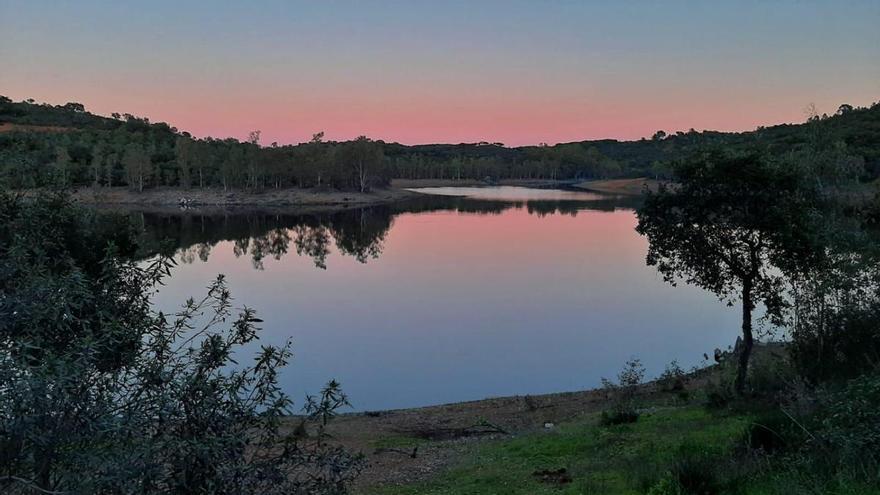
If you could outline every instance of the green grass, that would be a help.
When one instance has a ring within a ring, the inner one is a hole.
[[[698,406],[663,410],[642,416],[637,423],[608,427],[598,427],[596,416],[554,430],[480,444],[450,471],[427,483],[409,486],[381,489],[376,493],[389,495],[396,494],[454,495],[487,494],[634,494],[643,493],[665,473],[675,454],[684,445],[710,446],[714,453],[722,454],[732,450],[750,419],[745,416],[714,416]],[[558,486],[540,482],[531,474],[536,470],[565,468],[574,480],[569,484]]]
[[[402,449],[411,449],[414,447],[427,443],[429,441],[421,438],[420,438],[403,435],[388,435],[379,438],[371,443],[371,446],[375,449],[391,448]]]
[[[742,446],[745,428],[753,421],[750,413],[710,413],[702,405],[659,409],[652,414],[643,414],[636,423],[607,427],[598,426],[598,415],[548,431],[537,432],[513,438],[478,443],[451,469],[427,482],[407,486],[376,488],[370,493],[376,495],[535,495],[632,494],[679,495],[675,490],[655,490],[659,480],[670,479],[670,467],[685,453],[706,459],[725,477],[735,480],[719,492],[740,495],[880,495],[880,488],[833,474],[823,475],[808,468],[790,465],[785,459],[749,461],[747,456],[737,456],[738,447]],[[554,470],[565,467],[573,482],[559,486],[540,482],[532,473],[538,470]],[[381,440],[389,445],[411,445],[411,439],[395,437]]]

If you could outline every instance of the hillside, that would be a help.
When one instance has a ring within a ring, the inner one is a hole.
[[[844,104],[835,115],[816,117],[803,124],[783,124],[740,133],[690,130],[667,135],[660,130],[653,138],[634,141],[600,140],[509,148],[500,143],[475,143],[406,145],[362,138],[347,142],[323,141],[323,133],[316,134],[312,141],[296,145],[261,145],[259,131],[253,132],[246,143],[233,139],[195,139],[167,123],[156,123],[129,114],[95,115],[76,102],[56,106],[28,101],[16,102],[0,96],[0,178],[7,187],[26,188],[53,185],[127,185],[138,190],[160,186],[235,188],[259,190],[285,187],[355,189],[362,191],[388,184],[391,178],[456,180],[513,179],[577,180],[668,176],[668,164],[707,147],[722,146],[729,149],[758,150],[780,155],[816,143],[844,143],[849,154],[864,158],[866,181],[880,177],[880,105],[857,109]]]

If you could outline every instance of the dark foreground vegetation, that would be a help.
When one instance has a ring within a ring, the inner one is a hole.
[[[63,197],[39,197],[34,202],[2,196],[0,206],[0,493],[232,493],[342,493],[360,468],[360,458],[327,443],[324,427],[347,400],[333,381],[318,396],[305,401],[306,422],[294,432],[281,434],[280,422],[294,412],[291,401],[277,385],[277,372],[290,359],[290,348],[265,346],[255,357],[244,356],[239,348],[257,339],[259,319],[248,307],[237,309],[221,275],[210,285],[203,299],[185,301],[177,314],[156,313],[149,300],[175,264],[160,253],[145,265],[134,260],[138,247],[131,225],[125,217],[97,218],[96,213],[73,206]]]
[[[364,191],[388,184],[391,178],[418,179],[536,179],[569,180],[622,177],[670,178],[672,163],[709,147],[763,152],[779,155],[806,148],[819,136],[831,143],[843,143],[851,153],[864,161],[862,180],[872,180],[880,176],[880,104],[862,109],[843,104],[833,116],[812,115],[806,124],[773,126],[740,133],[686,131],[667,134],[659,130],[652,138],[633,141],[602,140],[510,148],[498,143],[433,144],[410,146],[362,138],[346,142],[326,141],[322,132],[316,133],[309,142],[296,145],[261,143],[259,130],[252,132],[247,140],[205,138],[199,140],[165,123],[156,123],[128,114],[114,114],[109,118],[91,114],[78,102],[55,106],[28,101],[14,102],[0,95],[0,186],[17,189],[51,186],[126,186],[137,191],[160,186],[260,190],[278,188],[332,188]]]
[[[838,116],[743,134],[722,135],[722,146],[683,148],[664,158],[663,169],[674,180],[648,195],[640,208],[638,229],[650,242],[647,260],[671,283],[696,284],[742,310],[741,339],[729,352],[718,352],[712,373],[687,375],[673,364],[654,385],[664,392],[660,399],[645,400],[641,364],[633,359],[615,380],[607,380],[605,411],[560,426],[475,446],[449,473],[420,485],[385,489],[393,493],[647,493],[658,495],[742,493],[876,493],[880,482],[880,273],[877,238],[880,203],[863,181],[876,176],[877,105],[869,109],[842,109]],[[237,309],[220,275],[202,299],[186,301],[176,314],[157,313],[149,301],[174,264],[160,238],[142,238],[128,217],[99,217],[70,203],[65,196],[4,197],[0,198],[0,491],[11,493],[345,493],[363,462],[327,438],[327,424],[347,402],[335,381],[304,403],[305,419],[294,428],[281,427],[296,410],[276,382],[277,373],[290,357],[289,348],[266,347],[250,359],[240,349],[258,338],[259,318],[247,307]],[[105,119],[88,114],[77,104],[55,107],[3,101],[5,118],[16,127],[0,135],[4,181],[12,187],[119,182],[139,190],[159,183],[260,189],[283,183],[365,189],[401,172],[394,145],[361,139],[348,143],[314,143],[292,147],[259,147],[257,134],[251,142],[193,140],[167,126],[132,117]],[[332,231],[340,249],[363,260],[378,255],[392,214],[362,209],[321,223],[300,218],[278,219],[302,230],[302,247],[320,267]],[[286,252],[291,241],[288,228],[271,229],[253,257]],[[498,158],[531,150],[462,144],[468,150],[495,150],[493,165],[525,163]],[[753,352],[758,336],[783,336],[788,343],[767,353]],[[619,146],[674,146],[688,134]],[[457,199],[459,208],[493,209]],[[565,210],[565,204],[552,204],[534,212]],[[296,169],[314,176],[303,183],[293,174]],[[212,239],[193,239],[190,245],[209,245]],[[500,168],[493,174],[528,174]]]

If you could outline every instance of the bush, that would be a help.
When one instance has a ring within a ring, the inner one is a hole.
[[[719,475],[719,465],[723,459],[715,453],[704,449],[687,446],[682,446],[676,455],[666,476],[662,478],[648,491],[648,495],[713,495],[722,493],[724,486]]]
[[[762,346],[762,352],[757,354],[751,362],[749,372],[748,389],[752,396],[759,397],[772,401],[778,401],[792,386],[798,379],[792,366],[778,354],[774,354],[775,350],[774,344],[768,344],[767,347]]]
[[[631,358],[618,375],[618,382],[615,383],[605,378],[602,379],[603,389],[610,398],[612,409],[608,411],[604,411],[600,419],[600,424],[609,425],[636,422],[639,416],[636,407],[636,394],[644,378],[645,370],[639,359]]]
[[[334,381],[305,405],[309,419],[319,423],[317,438],[283,433],[283,421],[291,412],[291,401],[278,386],[278,373],[291,357],[290,347],[264,346],[251,364],[233,360],[233,355],[257,340],[259,320],[251,309],[232,310],[231,296],[221,275],[210,287],[206,296],[199,301],[189,300],[178,314],[167,315],[153,311],[150,296],[173,265],[164,257],[142,264],[117,256],[114,248],[102,245],[100,253],[76,252],[84,224],[75,220],[88,216],[62,201],[53,215],[40,200],[34,203],[8,203],[0,212],[25,228],[59,234],[44,244],[27,245],[27,231],[12,236],[0,227],[0,269],[23,283],[0,284],[0,493],[104,493],[195,493],[208,494],[343,493],[360,468],[360,458],[327,443],[323,427],[347,401]],[[52,297],[34,297],[40,283],[48,284]],[[119,353],[120,335],[129,346]],[[81,268],[84,260],[98,266]]]
[[[623,424],[633,423],[637,421],[639,417],[639,413],[632,411],[602,411],[600,418],[600,424],[603,426],[609,426]]]
[[[880,373],[874,373],[850,381],[841,389],[827,394],[821,399],[822,407],[820,411],[821,429],[818,435],[828,443],[840,457],[841,461],[850,466],[874,467],[875,474],[880,463]]]
[[[667,392],[680,392],[684,390],[686,378],[686,375],[684,371],[679,365],[677,361],[674,360],[667,365],[664,371],[657,380],[661,390]]]
[[[872,369],[880,360],[880,334],[877,330],[880,326],[880,302],[867,308],[849,308],[842,311],[823,315],[821,326],[817,323],[814,327],[804,323],[797,328],[791,346],[792,356],[800,374],[815,384],[828,380],[854,378]]]
[[[775,454],[802,445],[805,440],[802,430],[787,416],[781,412],[773,412],[760,415],[750,423],[743,435],[742,445],[749,450],[767,454]]]
[[[706,398],[706,408],[710,410],[719,410],[727,408],[735,399],[735,395],[731,389],[725,385],[712,382],[708,382],[705,388]]]

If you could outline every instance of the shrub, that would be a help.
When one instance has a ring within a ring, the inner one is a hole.
[[[817,383],[827,380],[853,378],[873,368],[880,360],[880,335],[877,331],[880,326],[880,302],[868,308],[851,308],[835,313],[825,314],[821,326],[817,323],[815,327],[802,324],[796,330],[791,347],[792,355],[800,373],[812,382]]]
[[[684,390],[686,378],[686,375],[684,371],[679,365],[677,361],[673,360],[666,367],[664,371],[657,380],[662,391],[669,392],[679,392]]]
[[[735,398],[733,391],[725,385],[714,382],[708,382],[705,388],[706,398],[706,408],[710,410],[718,410],[727,408]]]
[[[876,474],[876,467],[880,462],[880,373],[874,373],[850,381],[840,390],[828,393],[821,399],[822,407],[820,411],[821,427],[819,434],[838,454],[844,463],[853,466],[873,466]]]
[[[632,411],[602,411],[600,418],[600,424],[603,426],[609,426],[621,424],[633,423],[637,421],[639,417],[639,413]]]
[[[805,439],[801,429],[785,414],[779,411],[760,415],[751,422],[743,434],[742,445],[749,450],[767,454],[775,454],[802,444]]]
[[[25,227],[60,234],[44,245],[29,246],[0,227],[0,270],[24,283],[0,285],[0,493],[139,493],[266,494],[285,493],[340,494],[360,469],[360,458],[326,442],[323,426],[346,401],[334,381],[305,406],[309,419],[322,423],[315,438],[282,433],[282,421],[290,414],[292,402],[277,385],[278,372],[290,358],[290,347],[264,346],[251,364],[240,361],[240,350],[258,339],[259,320],[251,309],[232,310],[231,296],[221,275],[209,288],[207,295],[199,301],[189,300],[178,314],[167,315],[153,311],[150,297],[173,263],[161,257],[143,265],[116,255],[117,251],[105,245],[101,254],[75,252],[83,225],[74,219],[87,216],[62,201],[54,214],[38,201],[30,204],[16,203],[0,211]],[[37,298],[29,291],[40,288],[36,282],[48,284],[52,297]],[[83,270],[80,264],[91,256],[98,266]],[[9,312],[11,308],[28,309],[25,316]],[[45,224],[31,227],[27,219],[38,219]],[[119,353],[120,335],[129,345]]]
[[[715,469],[717,459],[703,455],[680,456],[674,463],[672,469],[672,478],[679,488],[679,493],[691,495],[713,495],[721,492],[721,487]]]
[[[636,409],[636,396],[638,389],[644,378],[645,370],[639,359],[631,358],[624,366],[618,376],[618,382],[615,383],[605,378],[602,379],[603,387],[611,402],[611,410],[603,412],[600,423],[604,425],[609,425],[625,423],[631,423],[637,421],[639,415]]]
[[[704,449],[687,446],[682,446],[673,460],[667,474],[653,485],[648,492],[649,495],[714,495],[722,493],[724,487],[719,472],[719,464],[722,460],[720,456],[715,453]]]
[[[774,353],[773,348],[761,348],[767,350],[755,356],[749,370],[749,391],[752,395],[774,401],[778,400],[783,395],[792,388],[792,384],[796,382],[798,378],[790,364]]]

